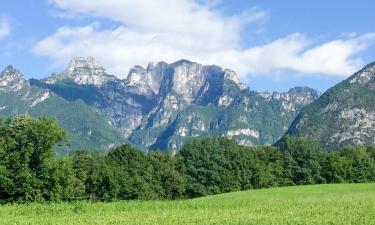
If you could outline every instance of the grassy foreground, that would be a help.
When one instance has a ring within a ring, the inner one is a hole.
[[[315,225],[320,224],[375,224],[375,184],[342,184],[338,185],[320,185],[277,188],[231,193],[190,200],[178,201],[159,201],[139,202],[135,201],[127,202],[99,203],[78,202],[74,203],[43,204],[21,205],[6,205],[0,206],[0,224],[65,224],[123,224],[127,225],[134,224],[148,224],[152,225],[161,224],[171,225],[192,224],[307,224]]]

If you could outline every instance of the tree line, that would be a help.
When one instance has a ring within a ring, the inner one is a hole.
[[[59,127],[55,119],[49,118],[34,118],[24,115],[0,121],[0,202],[24,202],[69,201],[80,199],[99,200],[128,200],[175,199],[190,198],[235,191],[282,186],[333,183],[375,182],[375,148],[358,146],[330,152],[321,150],[318,142],[304,138],[286,137],[275,147],[270,146],[248,147],[237,144],[234,140],[223,137],[197,138],[186,143],[176,155],[155,151],[146,153],[128,144],[114,148],[107,153],[96,151],[76,151],[64,156],[56,156],[55,147],[69,143],[66,131]]]

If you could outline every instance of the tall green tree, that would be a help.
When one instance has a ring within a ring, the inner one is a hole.
[[[292,181],[296,184],[307,184],[326,183],[325,179],[322,175],[322,164],[324,159],[322,151],[319,142],[310,139],[304,138],[295,137],[287,136],[279,143],[279,147],[281,151],[285,154],[286,159],[290,164],[285,166],[291,171],[285,172],[292,175]]]
[[[187,195],[190,197],[196,197],[232,191],[236,191],[241,189],[241,184],[239,178],[239,174],[237,169],[236,158],[240,155],[238,145],[234,140],[222,137],[215,138],[193,139],[184,145],[178,155],[184,167],[184,172],[188,180]]]
[[[181,173],[179,169],[181,165],[178,164],[178,160],[171,154],[167,153],[163,153],[159,151],[154,152],[147,153],[147,159],[151,167],[152,178],[151,185],[156,194],[158,198],[165,199],[175,199],[184,198],[185,194],[187,182],[185,176]]]
[[[53,187],[50,186],[52,182],[55,156],[54,147],[59,144],[65,143],[67,139],[65,130],[60,128],[55,120],[50,118],[43,118],[33,119],[27,115],[23,115],[9,119],[0,126],[0,161],[2,165],[0,168],[1,173],[0,184],[4,192],[3,199],[17,201],[39,201],[51,199]]]
[[[112,167],[115,172],[115,175],[118,179],[119,191],[118,195],[120,199],[153,199],[157,198],[156,194],[153,189],[151,185],[152,181],[152,169],[148,161],[147,161],[145,153],[129,145],[125,145],[112,149],[107,156],[107,161]]]
[[[72,165],[75,177],[80,181],[78,182],[84,184],[84,193],[82,197],[94,200],[110,200],[114,199],[118,197],[119,187],[118,180],[122,178],[117,174],[115,168],[106,160],[106,156],[100,152],[76,151],[71,154],[70,157],[72,161]]]
[[[372,155],[373,153],[371,148],[366,149],[365,147],[358,146],[356,147],[348,147],[343,149],[340,153],[341,156],[345,157],[348,162],[347,170],[347,175],[346,180],[350,182],[356,182],[354,183],[365,182],[369,182],[374,181],[375,175],[375,161]]]

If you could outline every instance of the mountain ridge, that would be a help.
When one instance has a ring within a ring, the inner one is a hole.
[[[375,62],[369,64],[348,78],[328,90],[318,99],[311,104],[302,109],[300,113],[292,123],[286,134],[294,136],[300,136],[313,138],[319,141],[325,149],[332,150],[339,149],[343,147],[358,145],[375,145],[375,77]]]
[[[251,90],[242,83],[234,71],[214,65],[204,65],[186,60],[180,60],[170,64],[163,62],[149,63],[146,68],[139,66],[135,66],[131,69],[125,79],[121,79],[107,73],[104,67],[97,63],[93,57],[78,57],[72,59],[66,69],[62,72],[40,80],[32,79],[25,82],[33,89],[45,91],[56,98],[69,104],[75,104],[79,102],[96,114],[101,115],[101,120],[109,126],[111,131],[120,133],[121,138],[114,138],[122,142],[127,141],[145,149],[159,149],[177,151],[187,139],[197,136],[208,136],[219,135],[231,137],[246,145],[270,144],[283,134],[300,109],[317,98],[320,94],[311,88],[303,87],[291,89],[284,93],[275,92],[271,93],[265,92],[259,93]],[[70,127],[70,132],[76,135],[74,129]],[[40,100],[39,104],[45,102],[48,98]],[[117,145],[115,143],[108,143],[107,146]],[[75,112],[65,112],[67,116]]]

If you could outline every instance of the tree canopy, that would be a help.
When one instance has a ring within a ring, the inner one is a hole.
[[[239,145],[233,140],[225,137],[197,138],[186,143],[176,155],[157,151],[146,153],[128,144],[114,148],[107,153],[96,151],[75,151],[65,156],[55,156],[55,147],[67,143],[67,132],[58,126],[56,120],[49,118],[32,118],[26,114],[5,120],[0,120],[0,202],[69,201],[79,199],[104,200],[140,199],[141,200],[190,198],[233,191],[291,185],[352,182],[375,182],[375,147],[366,147],[358,146],[330,152],[320,150],[319,143],[306,138],[286,137],[274,147],[270,146],[248,147]]]

